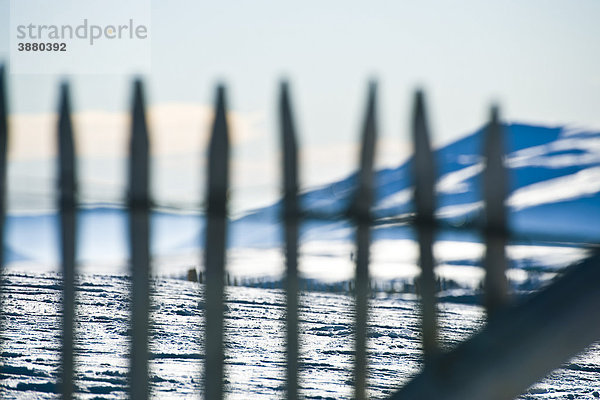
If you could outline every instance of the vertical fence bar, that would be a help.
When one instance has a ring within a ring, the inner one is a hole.
[[[413,137],[415,148],[413,171],[415,182],[416,225],[419,244],[421,274],[419,280],[419,286],[421,298],[422,328],[422,335],[424,358],[426,363],[430,363],[438,350],[437,339],[436,283],[434,273],[434,261],[432,248],[433,244],[434,226],[435,194],[434,190],[435,178],[435,164],[430,143],[423,92],[418,91],[415,96],[415,102],[413,118]]]
[[[358,173],[358,186],[351,212],[357,227],[356,236],[357,256],[356,260],[355,309],[355,368],[354,373],[355,399],[359,400],[366,399],[367,350],[366,352],[369,284],[369,266],[370,226],[372,221],[370,210],[373,200],[373,170],[376,134],[376,95],[377,87],[375,83],[371,81],[369,88],[367,111],[362,134],[362,144],[360,160],[360,169]]]
[[[298,193],[298,170],[296,137],[288,90],[288,86],[285,81],[281,84],[280,101],[280,115],[281,137],[283,152],[283,183],[284,193],[283,200],[285,227],[286,274],[286,301],[287,307],[286,311],[287,335],[286,349],[287,359],[287,400],[294,400],[298,399],[298,346],[298,228],[299,224]]]
[[[134,93],[130,144],[128,205],[129,211],[130,268],[132,279],[131,306],[131,325],[130,392],[130,399],[147,399],[149,395],[148,384],[148,340],[150,295],[149,290],[150,259],[149,238],[149,212],[150,208],[149,187],[149,143],[142,83],[139,79],[134,84]]]
[[[73,395],[74,357],[73,358],[74,341],[75,289],[74,285],[75,265],[76,193],[75,170],[76,170],[68,84],[64,82],[61,86],[61,95],[58,126],[59,178],[58,182],[61,237],[61,261],[63,278],[62,283],[63,304],[61,371],[61,389],[63,399],[71,399]]]
[[[3,308],[2,299],[2,295],[3,289],[1,284],[2,280],[4,264],[4,234],[5,212],[6,168],[7,150],[8,134],[7,109],[7,103],[4,68],[3,64],[0,68],[0,316],[1,318]],[[2,347],[2,338],[3,326],[0,317],[0,350]],[[0,357],[0,362],[2,361]]]
[[[223,325],[224,317],[224,284],[226,241],[227,209],[227,195],[229,180],[229,136],[226,118],[226,109],[225,88],[220,85],[217,89],[216,110],[209,147],[206,228],[204,252],[205,258],[204,263],[206,275],[205,294],[205,358],[204,381],[205,399],[223,399],[224,365]]]
[[[492,107],[491,112],[491,118],[486,131],[484,149],[486,164],[483,176],[484,180],[483,184],[486,225],[484,230],[486,245],[486,252],[484,262],[486,273],[484,284],[485,296],[485,305],[489,316],[497,310],[505,305],[508,299],[508,283],[506,275],[507,263],[505,248],[507,240],[507,229],[505,201],[507,194],[507,172],[503,162],[504,150],[503,129],[499,119],[499,112],[497,107]]]

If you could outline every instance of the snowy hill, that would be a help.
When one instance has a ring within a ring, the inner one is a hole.
[[[600,241],[600,226],[594,223],[600,216],[600,132],[568,129],[564,127],[549,127],[512,124],[505,128],[506,164],[509,169],[510,193],[508,199],[510,228],[519,236],[535,239],[562,239],[567,242],[589,242]],[[477,221],[482,208],[481,187],[483,128],[474,133],[437,150],[435,154],[437,165],[437,216],[452,225],[460,225],[466,221]],[[413,210],[411,180],[412,161],[410,160],[396,168],[379,170],[376,175],[376,200],[373,212],[376,218],[394,217],[410,214]],[[280,244],[281,229],[278,224],[281,204],[277,203],[272,206],[257,210],[232,223],[231,244],[235,246],[262,246],[269,247]],[[344,179],[302,194],[301,203],[304,210],[314,210],[340,217],[348,205],[354,189],[355,174]],[[332,221],[309,221],[303,225],[302,234],[305,239],[325,240],[347,238],[353,233],[349,223],[336,219]],[[405,238],[411,236],[407,230],[382,226],[375,229],[375,238]]]

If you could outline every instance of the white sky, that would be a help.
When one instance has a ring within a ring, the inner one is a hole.
[[[277,192],[276,85],[281,76],[290,78],[303,153],[302,178],[307,185],[323,182],[350,172],[356,163],[356,147],[368,79],[375,76],[380,84],[380,164],[397,164],[410,149],[407,145],[411,94],[418,85],[426,89],[435,142],[448,142],[481,126],[492,101],[500,103],[505,119],[534,123],[600,126],[600,2],[593,0],[567,1],[370,1],[304,1],[295,3],[278,1],[210,2],[198,0],[155,0],[151,2],[152,72],[145,77],[148,99],[162,125],[157,153],[164,153],[163,170],[156,174],[155,191],[169,201],[194,202],[200,190],[196,183],[202,180],[201,140],[194,136],[194,125],[181,128],[181,121],[197,122],[198,136],[206,133],[207,121],[194,117],[195,110],[206,110],[212,100],[214,84],[222,79],[229,88],[229,103],[245,130],[235,147],[234,179],[236,188],[248,198],[274,198]],[[19,148],[12,147],[13,159],[47,159],[51,141],[36,140],[37,135],[51,135],[53,126],[35,127],[56,105],[58,77],[46,75],[11,75],[10,80],[10,109],[21,121]],[[120,121],[122,133],[127,131],[125,113],[130,101],[130,75],[84,75],[71,77],[76,109],[91,114],[109,113],[107,126]],[[107,160],[96,153],[98,138],[111,138],[111,132],[82,132],[78,142],[91,167],[82,171],[83,190],[95,191],[93,182],[103,181],[120,188],[122,169],[105,167]],[[9,0],[0,0],[0,61],[8,58],[8,30]],[[34,162],[13,172],[48,180],[51,173]]]

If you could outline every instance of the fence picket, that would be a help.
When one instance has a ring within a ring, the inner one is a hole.
[[[58,128],[59,179],[58,180],[61,239],[60,249],[62,272],[62,304],[63,308],[62,325],[61,381],[62,399],[71,399],[73,395],[74,358],[73,360],[74,340],[75,291],[75,258],[76,246],[75,242],[76,232],[76,184],[75,177],[76,169],[69,95],[69,88],[67,83],[63,83],[61,86]]]
[[[134,84],[134,91],[130,145],[129,170],[129,191],[128,195],[129,217],[129,231],[132,282],[131,303],[132,338],[131,343],[130,376],[130,399],[147,399],[149,395],[148,388],[148,339],[150,295],[149,290],[150,260],[149,237],[149,211],[150,207],[149,188],[149,143],[144,101],[142,82],[138,80]]]
[[[508,299],[508,284],[506,275],[507,261],[505,248],[507,241],[507,229],[505,201],[507,194],[507,172],[503,162],[504,150],[503,129],[499,119],[499,112],[497,107],[492,107],[491,116],[486,132],[483,152],[486,162],[483,178],[483,186],[486,224],[484,233],[486,245],[486,250],[484,262],[486,273],[484,281],[485,299],[485,305],[489,316],[505,305]]]
[[[434,188],[435,182],[435,163],[430,143],[423,92],[419,91],[415,96],[415,102],[413,118],[413,138],[415,149],[413,169],[413,174],[415,181],[415,187],[414,191],[416,210],[416,227],[419,245],[421,274],[419,278],[419,288],[421,300],[422,326],[422,337],[425,362],[430,362],[437,352],[437,322],[436,299],[436,282],[434,272],[434,261],[432,248],[433,244],[434,226],[435,194]]]
[[[286,345],[287,361],[287,400],[294,400],[298,398],[298,278],[298,230],[299,226],[298,193],[298,169],[296,136],[289,97],[288,84],[283,82],[280,89],[280,115],[281,137],[283,152],[283,180],[284,194],[283,198],[285,231],[286,271],[286,305],[287,341]]]
[[[7,97],[5,85],[5,67],[0,64],[0,317],[2,316],[3,305],[2,302],[2,295],[3,289],[1,284],[2,280],[4,265],[4,239],[5,205],[6,179],[7,146],[8,138],[7,103]],[[2,346],[2,334],[4,331],[4,327],[2,323],[3,318],[0,318],[0,349]]]
[[[224,372],[223,368],[224,358],[223,332],[224,304],[224,281],[226,246],[227,210],[227,194],[229,182],[229,137],[226,115],[226,108],[225,89],[222,85],[217,88],[216,109],[209,147],[206,227],[204,252],[205,258],[204,263],[206,275],[205,294],[205,342],[204,395],[206,399],[221,399],[223,395]]]
[[[367,356],[366,352],[369,284],[369,249],[371,237],[370,228],[372,221],[370,210],[373,200],[373,170],[376,135],[376,102],[377,86],[373,81],[369,86],[367,111],[363,128],[360,161],[360,169],[358,173],[358,184],[351,210],[351,214],[357,226],[356,235],[356,251],[355,318],[355,360],[354,381],[355,399],[359,400],[366,399],[366,392]]]

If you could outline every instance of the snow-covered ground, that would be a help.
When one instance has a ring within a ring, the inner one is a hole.
[[[0,354],[3,360],[0,382],[0,397],[4,399],[59,398],[54,392],[59,365],[60,309],[60,280],[56,274],[11,273],[5,276],[3,346]],[[284,293],[277,289],[232,287],[227,290],[226,336],[227,399],[270,399],[283,397],[284,377]],[[123,276],[82,275],[78,285],[76,383],[78,390],[77,399],[126,399],[127,377],[128,315],[127,300],[129,283]],[[202,347],[202,285],[175,279],[157,279],[152,282],[153,304],[152,308],[151,371],[150,382],[153,398],[161,399],[197,397],[201,390],[203,352]],[[352,395],[352,296],[322,292],[305,292],[301,295],[300,326],[302,345],[301,394],[307,398],[332,399],[350,399]],[[372,298],[369,331],[369,392],[372,398],[383,398],[419,371],[421,360],[418,303],[394,294],[380,294]],[[600,346],[596,344],[530,389],[523,399],[593,398],[593,392],[600,389]],[[440,307],[441,339],[445,347],[452,347],[477,330],[483,322],[483,309],[474,305],[443,303]]]

